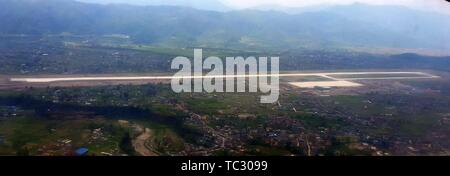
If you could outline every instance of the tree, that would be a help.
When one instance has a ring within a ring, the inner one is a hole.
[[[130,136],[130,134],[129,132],[125,132],[120,142],[119,147],[122,152],[127,154],[130,155],[134,155],[135,152],[132,144],[132,140]]]

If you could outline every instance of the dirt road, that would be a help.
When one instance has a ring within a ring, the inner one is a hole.
[[[146,128],[145,128],[142,134],[141,134],[134,140],[133,141],[133,145],[135,149],[136,152],[142,156],[156,156],[158,155],[151,150],[149,149],[145,146],[146,141],[150,139],[152,136],[152,132],[150,129]]]

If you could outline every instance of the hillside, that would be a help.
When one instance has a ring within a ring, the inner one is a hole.
[[[450,49],[450,18],[441,14],[424,12],[396,6],[372,6],[361,4],[331,7],[321,10],[296,14],[288,14],[280,12],[248,10],[225,12],[204,11],[186,7],[168,6],[144,6],[88,4],[66,0],[2,0],[0,4],[0,21],[3,25],[0,29],[1,34],[54,34],[67,33],[89,35],[123,34],[131,36],[133,41],[142,43],[164,45],[175,47],[201,47],[271,49],[278,50],[302,48],[365,47],[407,48]]]

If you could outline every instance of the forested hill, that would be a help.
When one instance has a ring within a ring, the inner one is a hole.
[[[98,35],[119,34],[130,35],[133,41],[154,44],[164,44],[176,47],[196,46],[207,47],[240,48],[276,48],[281,49],[303,47],[332,47],[337,46],[413,48],[450,49],[450,17],[441,14],[420,11],[398,6],[377,6],[358,4],[331,7],[316,11],[297,14],[288,14],[284,12],[247,10],[223,12],[199,10],[193,8],[172,6],[145,6],[88,4],[69,0],[0,0],[0,34],[56,34],[65,33]]]

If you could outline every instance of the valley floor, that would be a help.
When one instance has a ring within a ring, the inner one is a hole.
[[[259,93],[236,94],[232,93],[191,93],[177,94],[171,91],[167,80],[134,80],[138,78],[151,78],[144,75],[119,75],[105,75],[61,76],[42,75],[34,77],[16,76],[3,76],[1,83],[3,89],[0,95],[0,155],[71,155],[74,150],[81,147],[87,147],[92,155],[141,155],[145,156],[168,155],[339,155],[448,155],[450,151],[450,127],[450,75],[444,72],[412,71],[346,71],[305,73],[291,72],[281,72],[280,98],[278,102],[273,104],[259,104]],[[349,87],[330,84],[302,87],[289,84],[302,83],[308,84],[327,83],[335,83],[339,81],[348,81],[362,86]]]

